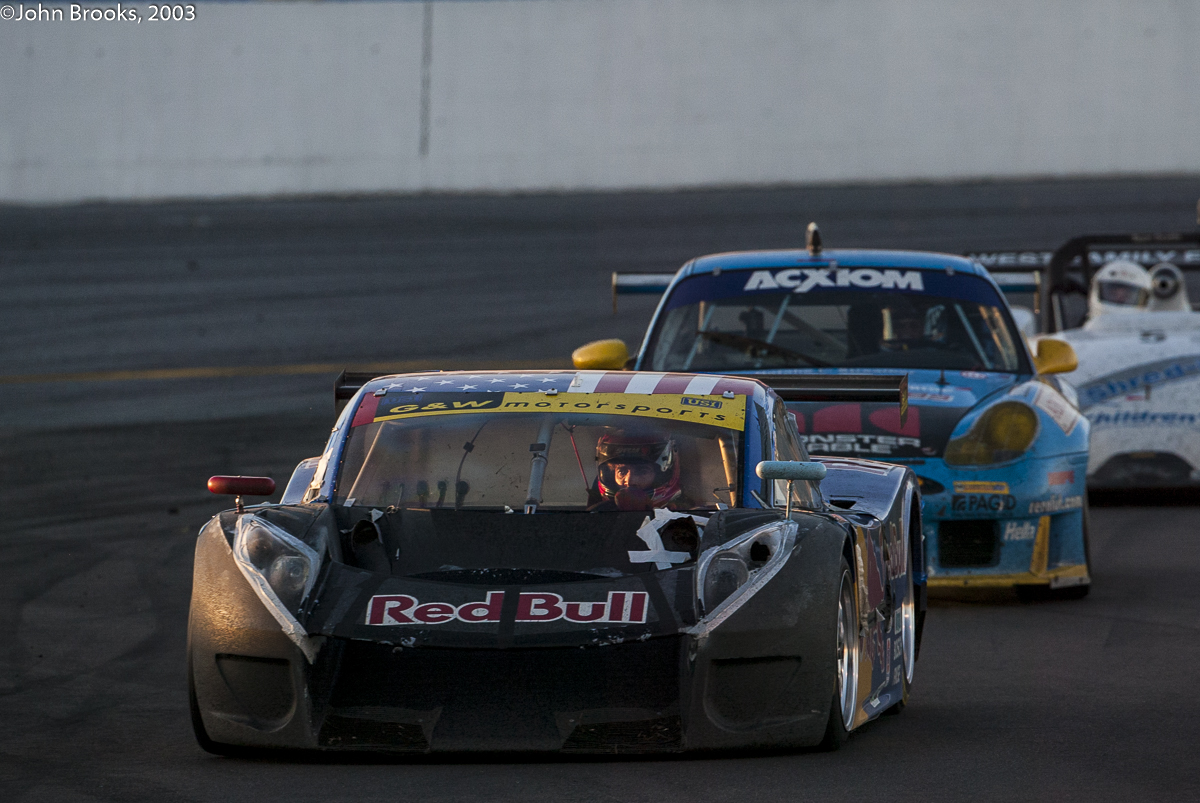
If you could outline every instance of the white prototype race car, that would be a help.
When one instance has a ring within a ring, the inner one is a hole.
[[[1061,389],[1075,391],[1079,408],[1092,423],[1087,482],[1091,490],[1200,487],[1200,312],[1194,311],[1191,298],[1200,298],[1200,231],[1188,234],[1092,235],[1072,239],[1054,252],[977,252],[968,254],[990,270],[1018,310],[1017,320],[1031,340],[1050,337],[1070,342],[1078,358],[1078,369],[1058,376]]]

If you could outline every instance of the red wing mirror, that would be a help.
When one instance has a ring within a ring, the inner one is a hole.
[[[242,495],[257,496],[269,496],[275,492],[276,485],[273,479],[266,477],[240,476],[229,476],[219,475],[210,477],[206,486],[211,493],[222,495],[233,495],[237,497],[235,502],[238,513],[243,513],[243,508],[241,500]]]

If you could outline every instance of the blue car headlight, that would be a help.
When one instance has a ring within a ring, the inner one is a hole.
[[[786,561],[794,544],[798,526],[793,521],[778,521],[749,531],[722,545],[708,549],[699,558],[697,570],[697,595],[703,610],[711,625],[723,619],[775,575]]]

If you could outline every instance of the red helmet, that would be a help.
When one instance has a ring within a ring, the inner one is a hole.
[[[614,501],[619,510],[646,510],[665,506],[681,494],[679,467],[674,440],[657,433],[638,433],[615,429],[597,440],[596,457],[598,464],[597,488],[603,499]],[[620,488],[616,483],[613,465],[623,463],[643,464],[654,467],[654,478],[650,487],[643,489]]]

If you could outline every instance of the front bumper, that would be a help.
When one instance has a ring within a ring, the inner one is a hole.
[[[914,469],[923,484],[923,526],[926,548],[929,588],[998,587],[1021,585],[1041,585],[1055,588],[1089,583],[1084,529],[1086,501],[1086,453],[1046,459],[1029,459],[995,469],[965,470],[946,466],[941,460],[929,460]]]
[[[318,747],[412,751],[476,751],[521,750],[583,752],[650,752],[680,750],[683,746],[680,700],[682,642],[679,636],[591,649],[565,648],[497,650],[441,649],[398,649],[388,645],[351,641],[335,643],[340,669],[315,736]]]
[[[716,627],[623,641],[590,640],[588,644],[512,647],[437,646],[402,637],[393,640],[316,636],[313,662],[286,636],[236,568],[226,539],[217,532],[203,532],[197,546],[189,636],[189,658],[198,718],[208,739],[222,745],[309,750],[356,750],[421,753],[471,751],[553,751],[573,753],[651,753],[701,749],[811,746],[821,740],[832,699],[835,592],[832,565],[841,559],[842,529],[826,524],[808,533],[802,560],[787,560],[777,576]]]

